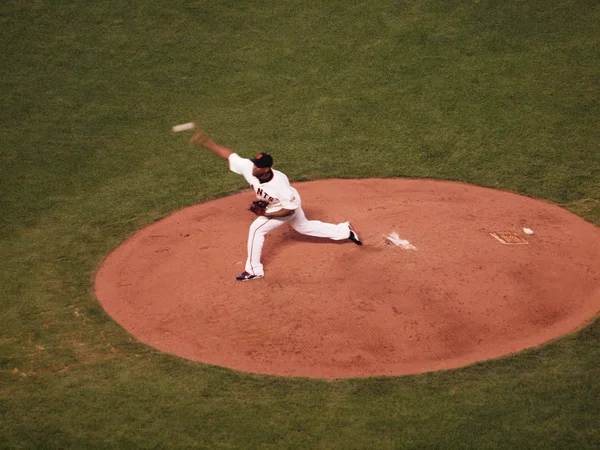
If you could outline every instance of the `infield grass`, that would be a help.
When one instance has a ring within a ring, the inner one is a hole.
[[[292,181],[334,177],[422,177],[456,180],[516,192],[554,202],[600,226],[600,85],[600,8],[596,0],[530,1],[453,0],[284,2],[105,1],[6,1],[0,4],[2,87],[0,177],[1,336],[0,446],[4,448],[453,448],[591,448],[600,446],[600,322],[538,349],[453,371],[403,377],[326,381],[258,376],[192,362],[161,353],[135,341],[106,315],[93,296],[93,276],[104,257],[130,234],[176,210],[246,188],[243,181],[213,155],[189,147],[186,135],[172,135],[172,124],[197,120],[215,139],[249,157],[259,151],[271,152]]]

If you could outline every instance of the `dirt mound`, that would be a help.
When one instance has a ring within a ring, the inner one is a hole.
[[[366,244],[360,248],[349,241],[337,242],[300,236],[285,224],[267,236],[263,253],[265,278],[244,283],[236,281],[234,276],[244,270],[247,232],[253,217],[246,209],[254,194],[246,192],[186,208],[139,231],[108,256],[96,276],[96,295],[107,312],[140,341],[182,357],[250,372],[282,375],[329,378],[408,374],[452,368],[530,348],[578,328],[600,311],[600,229],[557,206],[519,195],[457,183],[406,179],[367,179],[359,180],[327,180],[294,184],[301,194],[307,218],[336,223],[351,220]],[[535,234],[524,234],[524,227],[532,229]]]

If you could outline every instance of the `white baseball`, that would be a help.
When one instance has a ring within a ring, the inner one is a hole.
[[[533,230],[529,228],[523,228],[523,232],[528,235],[532,235],[535,234]]]
[[[196,125],[192,122],[188,122],[190,123],[186,123],[182,124],[173,126],[172,129],[173,132],[178,132],[190,130],[194,128],[195,126]]]

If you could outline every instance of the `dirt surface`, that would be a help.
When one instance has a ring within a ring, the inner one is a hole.
[[[359,180],[328,180],[293,184],[301,194],[308,218],[336,223],[351,220],[366,244],[361,248],[349,241],[337,242],[298,235],[286,224],[268,235],[263,250],[266,278],[238,283],[234,276],[244,270],[247,230],[254,216],[246,209],[255,196],[250,191],[186,208],[139,231],[110,254],[97,272],[95,290],[100,303],[111,316],[140,341],[182,357],[245,371],[277,375],[328,378],[398,375],[454,368],[530,348],[579,328],[600,311],[600,229],[565,210],[544,202],[500,191],[451,182],[402,179],[367,179]],[[489,234],[511,232],[525,244],[504,244]],[[393,233],[416,248],[406,249],[383,237]],[[534,235],[524,234],[523,227],[532,228]]]

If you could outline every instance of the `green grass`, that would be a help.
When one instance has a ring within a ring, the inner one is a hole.
[[[600,445],[599,320],[575,334],[521,354],[457,370],[416,376],[326,382],[251,375],[179,359],[139,344],[105,314],[93,295],[93,276],[102,259],[131,233],[178,209],[246,188],[242,179],[229,172],[215,156],[189,147],[186,136],[171,135],[171,125],[195,119],[217,140],[248,156],[262,150],[272,152],[292,181],[334,177],[421,177],[457,180],[512,191],[554,202],[600,226],[600,113],[598,83],[600,72],[600,9],[594,0],[498,1],[487,0],[323,2],[235,2],[7,1],[0,5],[2,107],[0,111],[0,257],[1,329],[0,446],[8,448],[208,447],[317,448],[467,447],[472,448],[589,448]]]

